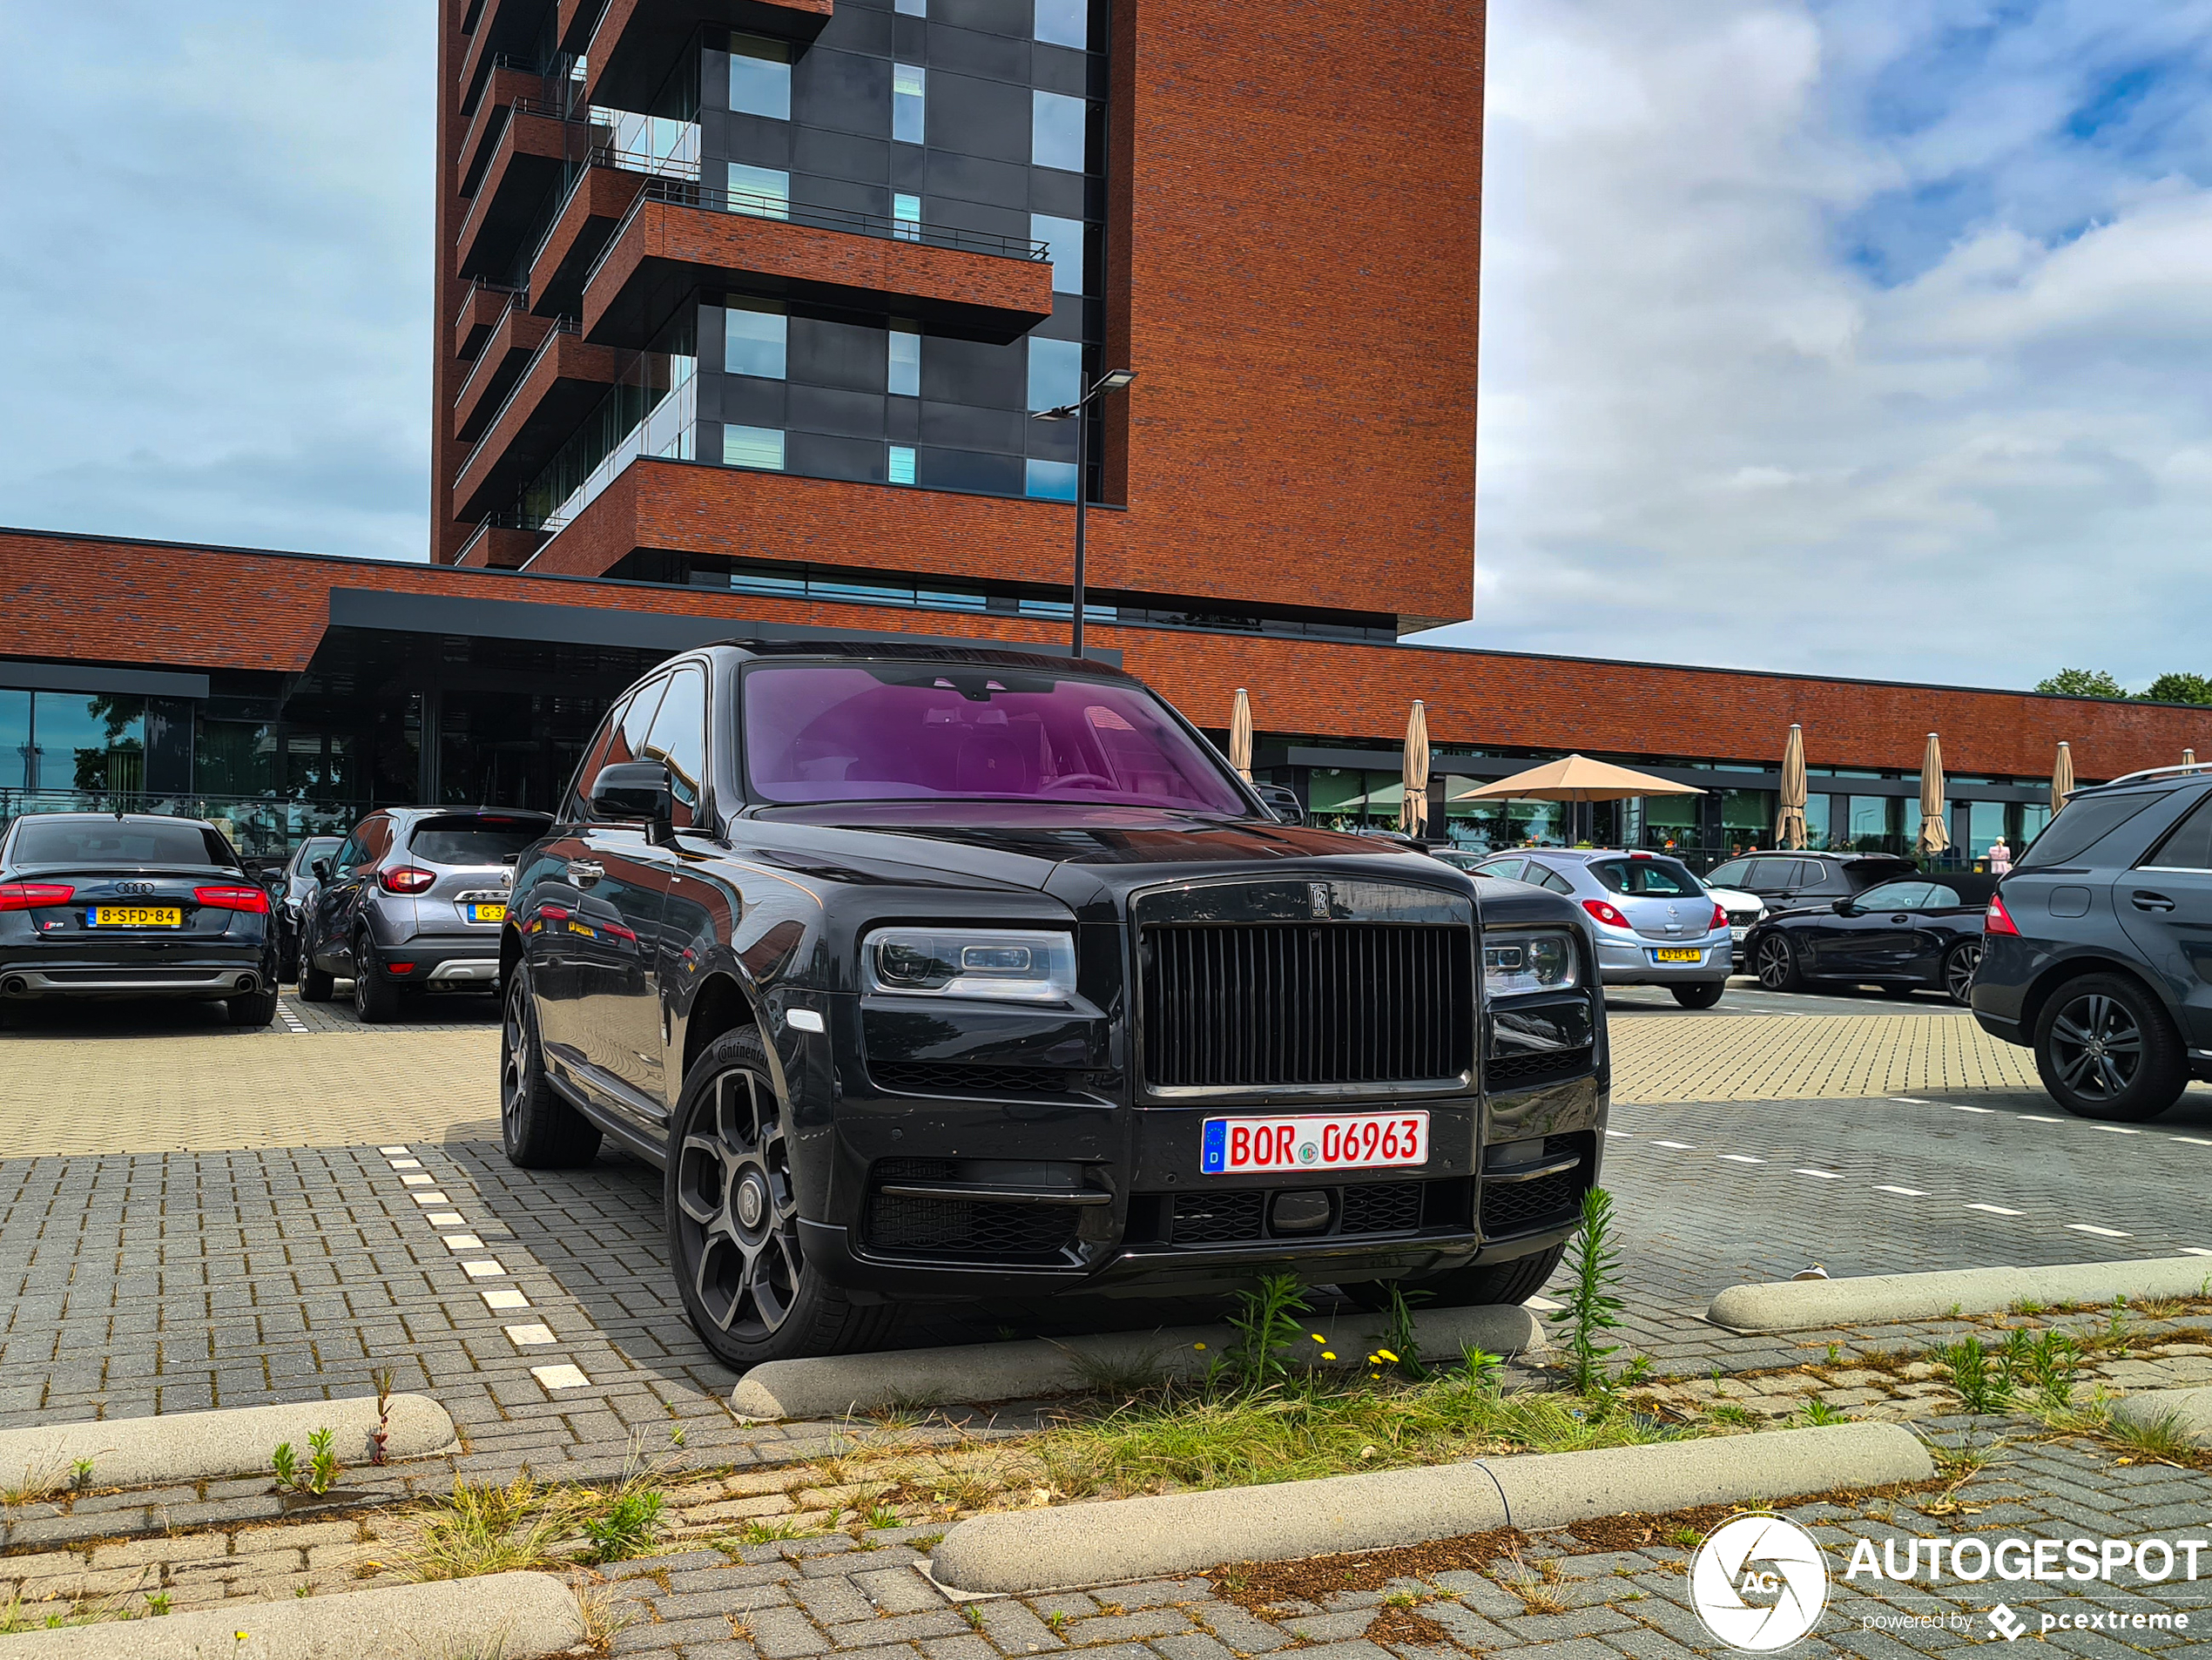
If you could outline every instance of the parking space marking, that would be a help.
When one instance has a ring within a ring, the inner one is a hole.
[[[1764,1163],[1763,1159],[1746,1155],[1729,1153],[1719,1155],[1721,1158],[1726,1161],[1747,1164],[1761,1164]]]
[[[421,1160],[412,1157],[396,1157],[390,1160],[391,1168],[397,1170],[421,1170]]]
[[[2180,1247],[2182,1254],[2202,1257],[2212,1257],[2212,1248],[2193,1247]]]
[[[504,1277],[506,1272],[502,1265],[496,1259],[486,1258],[464,1262],[462,1265],[468,1275],[472,1278]]]
[[[589,1387],[590,1380],[581,1369],[572,1364],[563,1363],[530,1368],[531,1373],[547,1390]]]
[[[408,1173],[401,1175],[401,1179],[403,1184],[408,1186],[428,1186],[432,1184],[432,1178],[427,1174]]]
[[[2040,1115],[2018,1115],[2018,1121],[2027,1123],[2048,1124],[2063,1124],[2068,1121],[2060,1117]]]
[[[2097,1225],[2076,1223],[2065,1225],[2071,1231],[2074,1231],[2098,1237],[2114,1238],[2127,1238],[2134,1237],[2127,1232]]]
[[[1893,1102],[1906,1104],[1930,1105],[1934,1103],[1923,1098],[1892,1097],[1886,1098]]]
[[[1841,1173],[1811,1168],[1796,1168],[1792,1173],[1824,1180],[1839,1180],[1844,1178]]]
[[[2087,1126],[2090,1129],[2104,1132],[2128,1135],[2135,1135],[2141,1133],[2137,1129],[2116,1125],[2101,1124],[2094,1124]]]
[[[1685,1144],[1669,1140],[1655,1140],[1654,1145],[1672,1150],[1685,1151],[1694,1150],[1694,1144]]]
[[[2205,1146],[2212,1146],[2212,1140],[2188,1136],[2175,1135],[2169,1138],[2175,1141],[2189,1144]]]
[[[1906,1197],[1927,1197],[1925,1191],[1911,1189],[1904,1186],[1887,1184],[1878,1184],[1873,1191]]]
[[[1523,1306],[1536,1312],[1554,1312],[1566,1306],[1561,1303],[1538,1294],[1525,1299]]]
[[[516,1346],[522,1346],[550,1345],[556,1340],[554,1333],[550,1327],[542,1324],[527,1324],[504,1326],[504,1333]]]
[[[528,1308],[531,1306],[525,1294],[518,1289],[500,1288],[485,1291],[480,1293],[489,1308],[496,1311],[508,1311]]]
[[[445,1193],[434,1190],[425,1192],[416,1192],[410,1195],[419,1205],[442,1205],[452,1203]]]
[[[458,1211],[432,1212],[425,1218],[435,1227],[459,1227],[464,1225],[464,1219]]]
[[[1635,1139],[1626,1132],[1608,1129],[1603,1133],[1608,1138]]]
[[[485,1248],[481,1238],[472,1233],[462,1232],[440,1235],[441,1238],[450,1251],[480,1250]]]
[[[300,1018],[288,1004],[280,1000],[277,1014],[289,1034],[306,1035],[310,1029]]]
[[[1952,1110],[1967,1113],[1990,1115],[1995,1114],[1998,1110],[1954,1103],[1947,1103]]]
[[[1999,1216],[2015,1217],[2024,1215],[2023,1211],[1986,1203],[1971,1203],[1966,1208]]]
[[[389,1157],[408,1156],[410,1151],[406,1145],[381,1146],[377,1150],[381,1155]]]

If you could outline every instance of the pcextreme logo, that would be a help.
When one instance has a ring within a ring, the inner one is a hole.
[[[1825,1608],[1831,1584],[1822,1546],[1804,1528],[1777,1515],[1755,1513],[1736,1516],[1718,1526],[1701,1544],[1689,1566],[1689,1590],[1692,1603],[1707,1629],[1722,1643],[1742,1652],[1768,1653],[1787,1647],[1811,1632]]]

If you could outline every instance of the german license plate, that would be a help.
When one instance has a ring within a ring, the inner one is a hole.
[[[93,927],[177,928],[182,925],[181,908],[168,906],[135,906],[104,905],[90,908],[87,912],[87,925]]]
[[[471,903],[468,908],[469,921],[496,923],[505,921],[507,907],[502,903]]]
[[[1426,1164],[1429,1151],[1429,1114],[1423,1110],[1386,1114],[1318,1115],[1205,1119],[1203,1128],[1201,1167],[1204,1172],[1230,1174],[1267,1171],[1332,1171]]]
[[[1661,963],[1679,962],[1695,963],[1702,961],[1703,952],[1699,948],[1656,948],[1653,954],[1655,962]]]

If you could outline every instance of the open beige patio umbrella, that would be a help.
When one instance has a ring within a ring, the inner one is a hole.
[[[2051,810],[2054,815],[2064,806],[2067,799],[2076,788],[2074,766],[2068,742],[2062,740],[2058,743],[2051,786]]]
[[[1401,772],[1405,796],[1400,805],[1400,828],[1406,834],[1419,838],[1426,833],[1427,799],[1431,766],[1430,743],[1424,702],[1416,698],[1412,705],[1406,732]]]
[[[1806,840],[1805,809],[1808,792],[1801,725],[1794,723],[1790,727],[1782,765],[1776,840],[1777,847],[1786,850],[1803,849]]]
[[[1230,732],[1230,759],[1232,767],[1248,782],[1251,781],[1253,737],[1253,724],[1250,699],[1246,690],[1239,686],[1234,695]]]
[[[1920,801],[1922,818],[1918,846],[1923,854],[1932,855],[1943,853],[1952,845],[1945,823],[1946,794],[1942,753],[1939,735],[1932,731],[1927,736],[1921,771]]]
[[[1707,793],[1701,789],[1575,754],[1460,793],[1453,800],[1464,800],[1484,799],[1535,800],[1579,803],[1655,796],[1699,795]]]

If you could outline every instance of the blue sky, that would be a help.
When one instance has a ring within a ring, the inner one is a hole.
[[[2212,671],[2212,645],[2195,625],[2212,551],[2212,0],[1491,0],[1479,557],[1473,620],[1435,637],[1480,645],[2021,685],[2063,663],[2106,666],[2136,685],[2169,666]],[[0,0],[6,98],[0,100],[0,300],[11,395],[0,406],[0,523],[399,557],[422,557],[428,506],[433,5],[420,0],[353,8],[228,0],[62,8]]]

